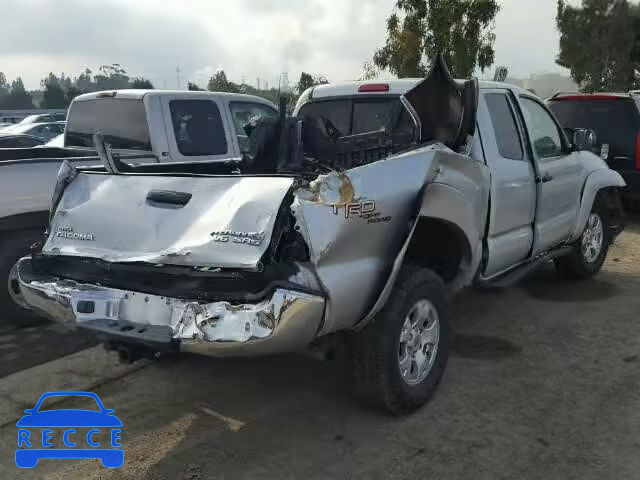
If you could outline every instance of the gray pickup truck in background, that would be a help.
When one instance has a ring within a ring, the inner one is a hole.
[[[20,260],[10,274],[10,290],[17,302],[51,318],[91,332],[127,359],[173,350],[217,356],[249,356],[295,351],[345,340],[350,352],[356,393],[395,414],[413,411],[429,400],[443,376],[449,353],[448,299],[464,286],[506,286],[543,262],[554,261],[562,275],[584,279],[600,271],[611,243],[624,226],[619,194],[623,179],[590,150],[593,132],[576,128],[569,139],[545,104],[528,91],[501,83],[453,80],[440,56],[425,79],[321,85],[302,94],[293,118],[259,123],[252,132],[248,153],[238,164],[200,163],[137,165],[114,159],[100,147],[105,169],[84,169],[65,164],[58,178],[49,236],[41,251]]]
[[[49,223],[49,209],[58,171],[64,159],[77,166],[102,164],[94,149],[92,135],[100,131],[114,151],[130,161],[139,163],[160,162],[226,161],[240,158],[247,139],[243,125],[258,117],[277,118],[278,114],[275,104],[255,96],[223,93],[149,90],[126,90],[91,93],[77,97],[70,106],[64,140],[64,148],[48,148],[0,149],[0,310],[3,321],[37,321],[35,317],[19,308],[11,299],[6,285],[9,271],[18,259],[30,251],[30,246],[43,238],[43,234]]]

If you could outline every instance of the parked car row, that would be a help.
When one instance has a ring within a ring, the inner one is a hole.
[[[9,117],[0,114],[0,130],[5,127],[19,124],[34,123],[46,123],[62,121],[66,121],[67,112],[44,113],[29,115],[23,118]]]
[[[62,121],[42,123],[32,123],[30,122],[17,124],[6,127],[0,130],[0,148],[12,148],[31,147],[44,144],[56,137],[60,135],[64,132],[66,122]]]

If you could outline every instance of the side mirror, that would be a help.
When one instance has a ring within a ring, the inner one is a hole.
[[[577,151],[591,150],[595,146],[596,142],[596,135],[594,130],[585,128],[577,128],[573,130],[572,141],[573,149]]]

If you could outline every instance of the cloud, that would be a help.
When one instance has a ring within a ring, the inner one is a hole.
[[[40,0],[2,0],[0,30],[7,41],[0,42],[0,66],[10,78],[22,74],[28,87],[34,88],[49,71],[77,74],[87,66],[94,68],[102,64],[121,63],[132,73],[150,78],[158,87],[176,88],[176,66],[181,68],[182,87],[194,80],[204,87],[210,75],[223,68],[231,80],[240,81],[243,77],[253,84],[259,76],[263,84],[277,85],[280,72],[289,72],[290,83],[294,84],[302,71],[325,75],[332,81],[353,79],[360,75],[363,62],[371,59],[375,50],[384,44],[386,20],[397,0]],[[555,25],[556,0],[501,0],[502,8],[496,22],[496,63],[508,66],[513,75],[522,76],[541,70],[562,70],[554,64],[558,40]]]
[[[26,58],[34,58],[41,62],[43,57],[48,57],[63,64],[73,63],[95,67],[105,63],[120,63],[132,72],[151,76],[168,75],[173,80],[176,75],[175,68],[179,65],[186,72],[194,71],[210,62],[211,58],[224,59],[224,50],[218,47],[208,28],[195,19],[187,17],[178,18],[157,13],[152,9],[140,10],[118,2],[70,0],[41,1],[3,0],[0,27],[4,38],[12,38],[10,42],[0,42],[0,58],[14,59],[24,65]],[[48,71],[41,70],[40,77],[44,76]]]

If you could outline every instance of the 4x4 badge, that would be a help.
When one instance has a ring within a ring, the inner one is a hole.
[[[242,243],[257,246],[261,245],[265,236],[264,232],[247,232],[225,231],[215,231],[211,233],[213,241],[218,242],[227,243],[225,242]]]

